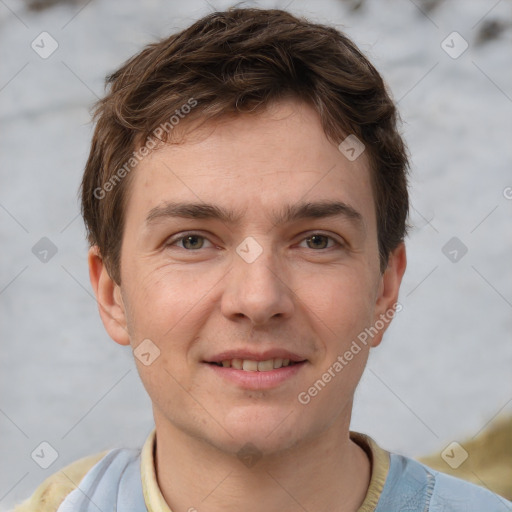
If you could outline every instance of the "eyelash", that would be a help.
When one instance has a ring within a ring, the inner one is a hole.
[[[317,235],[327,238],[333,241],[335,245],[327,248],[317,250],[311,249],[316,252],[324,251],[330,249],[332,249],[336,247],[341,248],[345,247],[345,244],[337,240],[333,237],[329,235],[325,234],[321,232],[313,232],[312,234],[302,239],[301,241],[307,240]],[[187,232],[179,237],[169,239],[169,241],[165,243],[165,247],[170,247],[183,240],[190,236],[196,236],[208,240],[206,236],[196,232]],[[183,247],[178,247],[188,252],[197,252],[204,248],[190,250]]]

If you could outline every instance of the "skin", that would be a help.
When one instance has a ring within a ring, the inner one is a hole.
[[[395,305],[407,262],[403,243],[391,253],[386,271],[380,274],[376,222],[369,167],[364,153],[352,163],[325,136],[315,110],[291,99],[277,104],[262,113],[228,118],[190,132],[180,144],[168,144],[150,154],[133,173],[121,254],[121,286],[112,281],[95,246],[89,252],[90,276],[106,331],[119,344],[135,347],[148,338],[160,349],[160,356],[147,366],[135,359],[143,383],[152,401],[157,434],[156,469],[161,492],[172,510],[227,511],[234,510],[327,511],[356,511],[364,500],[370,479],[370,462],[362,449],[348,438],[354,392],[365,366],[370,348],[380,344],[385,327],[305,406],[296,397],[308,390],[364,330]],[[298,353],[308,360],[292,378],[269,390],[247,390],[221,378],[204,361],[225,350],[245,348],[259,352],[276,347]],[[160,218],[148,227],[145,219],[151,210],[167,201],[204,202],[231,209],[242,216],[235,225],[215,219]],[[289,204],[334,200],[346,203],[362,215],[359,225],[343,216],[298,220],[288,224],[275,224],[274,214]],[[235,251],[247,236],[255,238],[263,252],[250,264]],[[249,468],[235,454],[248,443],[253,444],[261,458]],[[203,238],[173,242],[190,231]]]

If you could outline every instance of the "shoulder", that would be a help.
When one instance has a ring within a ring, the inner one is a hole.
[[[100,453],[83,458],[74,462],[55,473],[42,482],[32,495],[32,496],[16,507],[13,512],[55,512],[66,497],[70,493],[77,487],[83,478],[95,464],[96,465],[109,451],[105,451]]]
[[[390,468],[388,476],[379,505],[385,507],[391,504],[395,506],[409,507],[413,506],[412,510],[427,510],[431,512],[463,512],[499,511],[508,512],[512,511],[512,503],[485,488],[447,474],[442,473],[410,458],[395,454],[390,454]]]
[[[424,468],[435,476],[435,483],[432,494],[431,507],[431,511],[452,511],[463,510],[469,512],[480,512],[481,510],[511,512],[512,510],[512,502],[500,496],[481,486],[453,476],[439,472],[421,464]]]
[[[449,475],[480,485],[485,481],[485,486],[496,494],[504,496],[512,501],[512,417],[504,417],[494,421],[492,425],[483,430],[477,437],[464,441],[462,445],[453,443],[442,452],[438,451],[418,459],[422,463],[429,467]],[[457,451],[463,458],[459,460],[453,458]],[[449,465],[449,459],[453,459],[453,463]]]

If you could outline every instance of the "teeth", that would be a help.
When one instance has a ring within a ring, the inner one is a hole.
[[[225,360],[220,363],[215,363],[219,366],[247,371],[258,371],[262,372],[289,366],[295,364],[290,359],[277,358],[264,361],[257,361],[245,359],[241,359]]]
[[[247,360],[243,360],[243,370],[246,371],[257,371],[258,369],[258,363],[257,361]]]
[[[274,360],[272,359],[264,361],[262,361],[258,362],[257,367],[258,371],[266,371],[273,370],[274,368]]]
[[[241,359],[233,359],[231,362],[231,367],[236,369],[241,370],[243,367],[243,363]],[[226,361],[228,364],[229,365],[230,361]],[[224,361],[223,364],[224,366]]]

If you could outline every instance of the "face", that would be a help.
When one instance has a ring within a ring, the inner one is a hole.
[[[113,340],[133,347],[140,376],[153,403],[157,428],[166,426],[233,454],[249,441],[265,453],[275,452],[314,439],[332,428],[348,427],[354,391],[364,368],[370,347],[378,344],[388,322],[363,344],[360,335],[394,306],[405,265],[405,253],[402,245],[392,254],[385,274],[379,272],[375,209],[368,164],[364,154],[351,163],[325,136],[317,113],[307,105],[291,101],[278,104],[263,113],[226,119],[191,132],[181,144],[168,144],[142,161],[132,176],[121,255],[121,287],[112,282],[94,247],[89,258],[91,279],[99,301],[102,319]]]

